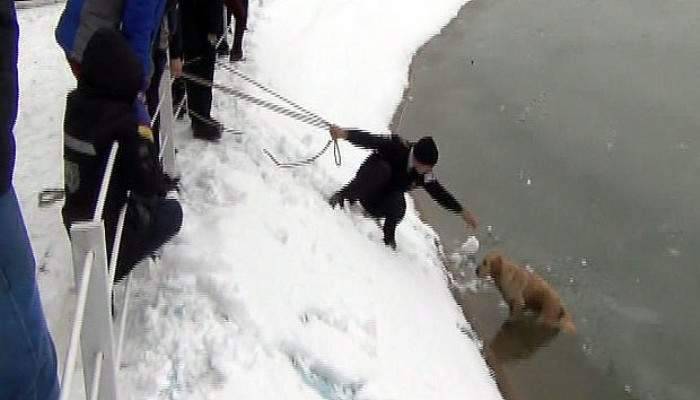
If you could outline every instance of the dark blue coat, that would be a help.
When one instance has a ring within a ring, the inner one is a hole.
[[[45,322],[35,275],[35,263],[26,229],[12,185],[12,173],[15,152],[12,132],[17,112],[17,52],[18,30],[13,0],[0,0],[0,347],[0,399],[41,399],[54,400],[58,398],[58,385],[55,350]]]
[[[15,144],[12,131],[17,115],[18,83],[17,78],[17,52],[18,30],[14,9],[14,1],[2,0],[0,4],[0,196],[10,189],[14,164]]]
[[[100,28],[121,29],[122,33],[141,62],[147,79],[152,75],[153,71],[151,50],[162,20],[167,0],[68,0],[55,32],[57,41],[69,58],[78,63],[82,63],[83,53],[92,35]]]

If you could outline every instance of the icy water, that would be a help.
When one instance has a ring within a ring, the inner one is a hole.
[[[425,46],[415,58],[402,118],[395,118],[395,128],[408,138],[433,133],[441,148],[438,178],[480,216],[483,251],[496,246],[518,262],[528,263],[558,289],[576,319],[579,337],[547,337],[526,324],[500,327],[506,312],[493,288],[460,292],[461,301],[485,341],[487,354],[499,375],[504,392],[517,399],[619,399],[623,398],[691,400],[700,399],[700,314],[697,307],[700,289],[700,95],[700,0],[474,0],[463,8],[458,18]],[[465,238],[459,219],[436,207],[426,196],[417,196],[428,219],[434,223],[448,249]],[[486,226],[492,226],[494,238],[485,236]]]

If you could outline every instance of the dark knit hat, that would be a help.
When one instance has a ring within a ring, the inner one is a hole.
[[[431,136],[427,136],[422,138],[414,145],[413,150],[413,155],[417,161],[423,164],[431,165],[436,165],[438,160],[438,149],[434,141]]]
[[[143,68],[137,56],[121,33],[115,30],[107,28],[100,28],[91,37],[84,52],[80,70],[79,85],[87,85],[100,94],[105,96],[122,99],[126,101],[133,102],[138,92],[144,85],[144,79]]]

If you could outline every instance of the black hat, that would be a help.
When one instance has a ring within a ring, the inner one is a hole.
[[[92,36],[88,42],[85,50],[80,68],[80,84],[85,84],[102,95],[126,100],[132,103],[138,92],[144,85],[144,77],[143,68],[137,56],[121,33],[115,30],[107,28],[100,28]]]
[[[438,160],[438,149],[434,141],[431,136],[427,136],[422,138],[414,145],[413,150],[413,155],[417,161],[423,164],[432,165],[436,165]]]

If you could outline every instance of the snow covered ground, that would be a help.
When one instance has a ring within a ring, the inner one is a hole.
[[[185,125],[179,125],[178,156],[186,221],[180,235],[166,248],[160,265],[136,274],[120,378],[122,394],[130,399],[501,399],[475,342],[464,333],[469,327],[450,294],[434,244],[435,233],[420,222],[412,208],[397,231],[398,252],[389,251],[381,242],[381,234],[374,222],[363,219],[357,212],[330,209],[324,199],[349,179],[367,153],[341,142],[344,165],[336,169],[330,151],[313,166],[291,170],[278,169],[262,152],[263,147],[282,158],[292,160],[307,157],[326,143],[328,134],[216,92],[214,114],[228,126],[246,132],[241,136],[226,136],[218,145],[192,140]],[[247,73],[337,124],[385,132],[402,95],[412,54],[454,16],[465,0],[420,1],[416,0],[268,0],[251,2],[250,28],[246,40],[247,61],[241,66]],[[40,284],[47,315],[63,363],[74,299],[68,244],[60,220],[60,206],[40,210],[35,203],[39,189],[61,186],[61,128],[65,94],[75,84],[53,39],[53,29],[61,9],[60,5],[20,11],[20,115],[16,131],[19,148],[16,182],[40,269]],[[218,70],[216,81],[255,92],[228,72]]]

